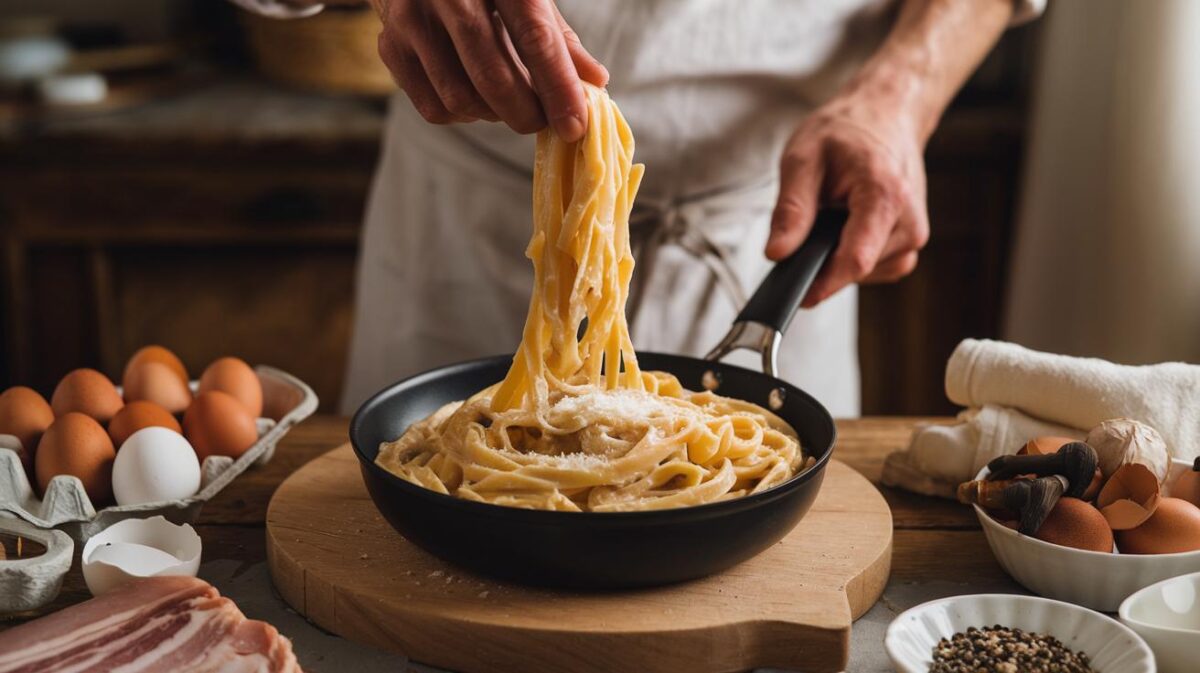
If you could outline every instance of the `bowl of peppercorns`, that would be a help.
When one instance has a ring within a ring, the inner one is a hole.
[[[952,597],[928,602],[906,611],[891,622],[883,642],[895,669],[901,673],[1156,673],[1154,656],[1144,640],[1128,627],[1105,615],[1068,603],[1038,597],[1002,594],[983,594]]]

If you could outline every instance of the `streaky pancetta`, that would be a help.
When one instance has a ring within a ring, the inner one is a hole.
[[[234,603],[204,581],[189,577],[155,577],[136,580],[111,592],[0,633],[0,673],[86,673],[104,671],[134,673],[303,673],[287,640],[269,623],[247,619]]]

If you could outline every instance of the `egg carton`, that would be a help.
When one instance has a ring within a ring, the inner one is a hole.
[[[252,465],[263,465],[271,459],[278,441],[295,425],[312,414],[318,406],[318,398],[311,388],[297,378],[278,369],[261,365],[254,368],[263,389],[263,418],[257,419],[258,441],[237,459],[224,456],[210,456],[203,461],[200,491],[191,497],[165,502],[95,508],[77,477],[61,474],[51,480],[42,499],[38,498],[26,474],[18,454],[20,443],[15,436],[0,434],[0,516],[16,517],[42,529],[58,529],[68,534],[79,548],[93,535],[120,521],[131,518],[146,518],[161,515],[175,524],[195,523],[203,505]],[[191,385],[194,392],[198,383],[193,381]]]

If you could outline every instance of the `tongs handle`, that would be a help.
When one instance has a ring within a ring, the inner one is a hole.
[[[781,333],[786,329],[826,259],[837,246],[849,212],[843,207],[828,207],[819,210],[809,236],[796,252],[773,267],[737,316],[736,322],[755,322],[768,326]]]

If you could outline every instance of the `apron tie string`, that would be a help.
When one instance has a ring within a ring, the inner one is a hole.
[[[679,247],[706,266],[735,308],[739,309],[747,303],[747,294],[732,264],[728,249],[714,242],[699,224],[707,210],[744,205],[746,201],[757,202],[756,193],[774,187],[773,178],[748,185],[717,189],[678,199],[657,199],[639,196],[629,218],[630,242],[635,262],[635,266],[628,303],[628,311],[631,324],[637,321],[659,252],[664,246],[673,245]]]

